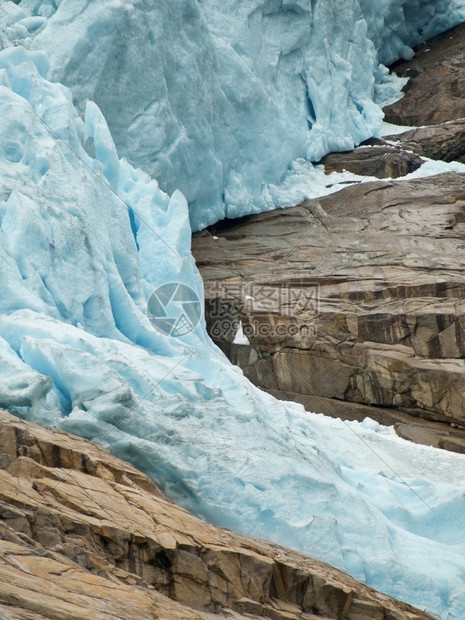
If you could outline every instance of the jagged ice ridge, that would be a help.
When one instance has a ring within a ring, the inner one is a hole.
[[[383,64],[413,54],[410,46],[465,19],[465,0],[223,0],[184,0],[153,2],[146,0],[71,0],[57,1],[21,0],[4,38],[46,52],[50,65],[49,77],[70,87],[78,109],[83,113],[87,99],[95,102],[102,109],[120,155],[158,180],[162,189],[170,194],[180,188],[189,202],[192,227],[197,230],[224,217],[235,217],[288,204],[289,196],[278,191],[295,159],[317,161],[329,151],[348,150],[380,129],[383,114],[377,104],[398,97],[403,81],[390,77]]]

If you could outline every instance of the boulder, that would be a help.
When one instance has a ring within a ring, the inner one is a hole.
[[[454,161],[465,163],[465,120],[457,120],[444,123],[411,129],[399,134],[385,136],[385,139],[393,142],[404,149],[432,159],[442,160],[447,162]]]
[[[333,153],[326,155],[319,163],[325,165],[325,173],[348,171],[361,176],[373,176],[379,178],[396,178],[404,176],[418,169],[425,162],[417,154],[399,147],[385,144],[370,146],[360,146],[349,152]]]

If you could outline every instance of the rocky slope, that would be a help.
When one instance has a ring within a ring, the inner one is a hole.
[[[272,544],[252,540],[209,525],[168,501],[148,478],[127,464],[111,456],[100,447],[67,434],[42,428],[0,410],[0,617],[4,620],[91,620],[130,619],[193,620],[220,617],[238,620],[258,617],[276,620],[427,620],[430,616],[379,593],[325,564]]]
[[[410,61],[397,63],[393,68],[398,75],[410,78],[404,90],[405,95],[402,99],[386,108],[385,113],[386,120],[399,125],[420,126],[438,124],[457,119],[465,119],[465,100],[463,96],[465,85],[465,23],[421,45],[416,51],[415,57]]]
[[[407,181],[398,179],[352,185],[338,193],[284,210],[220,224],[194,236],[193,251],[206,284],[207,324],[214,339],[253,382],[278,396],[302,402],[310,409],[348,418],[373,417],[386,424],[397,423],[400,435],[445,448],[465,451],[465,431],[453,427],[465,425],[465,282],[462,270],[465,263],[465,176],[454,173]],[[421,47],[415,60],[396,67],[401,74],[418,76],[407,84],[405,98],[387,110],[388,121],[424,124],[428,119],[436,124],[377,141],[346,154],[329,155],[324,161],[329,170],[346,168],[363,175],[399,177],[422,163],[418,156],[404,150],[415,150],[419,155],[462,160],[465,152],[463,93],[465,41],[465,24]],[[239,319],[249,341],[234,339]],[[440,79],[441,89],[432,87]]]

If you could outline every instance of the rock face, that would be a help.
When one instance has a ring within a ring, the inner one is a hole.
[[[455,426],[465,426],[465,291],[464,266],[465,178],[455,173],[417,180],[358,184],[323,199],[308,201],[297,207],[217,226],[194,237],[193,250],[205,281],[207,323],[212,337],[253,382],[277,396],[302,402],[307,408],[343,418],[360,419],[369,416],[385,424],[394,424],[402,437],[465,453],[465,432]],[[403,99],[385,109],[387,121],[417,127],[345,153],[331,154],[322,160],[327,172],[346,169],[364,176],[400,177],[421,164],[420,156],[465,162],[465,23],[421,46],[412,61],[395,65],[396,73],[410,77]],[[239,321],[248,341],[237,332]]]
[[[292,394],[333,399],[406,410],[413,415],[439,421],[465,424],[465,281],[462,274],[465,261],[465,175],[447,174],[410,181],[395,181],[358,184],[321,199],[308,201],[297,207],[256,216],[193,236],[193,251],[205,282],[207,321],[212,336],[229,353],[254,383],[284,397]],[[250,344],[233,344],[239,319]]]
[[[411,61],[399,63],[395,66],[396,73],[401,76],[410,78],[404,90],[405,94],[401,100],[385,108],[385,119],[395,124],[417,126],[403,133],[384,137],[388,140],[395,142],[399,147],[433,159],[465,162],[465,99],[463,95],[465,91],[465,23],[422,45],[417,51],[416,55]]]
[[[386,140],[397,142],[403,148],[433,159],[437,159],[449,162],[452,161],[459,161],[465,163],[465,120],[457,120],[444,123],[411,129],[403,133],[390,136],[385,136]]]
[[[361,146],[349,152],[339,153],[332,153],[325,156],[319,163],[325,165],[325,173],[348,171],[361,176],[374,176],[378,178],[396,178],[404,176],[418,169],[424,161],[417,154],[410,152],[415,149],[403,144],[407,149],[388,145],[382,143],[378,145],[368,146]]]
[[[379,593],[327,565],[269,543],[257,542],[205,523],[168,501],[148,478],[127,464],[111,456],[102,449],[81,439],[24,422],[5,412],[0,413],[0,617],[9,620],[96,620],[126,619],[197,620],[219,617],[241,620],[260,617],[276,620],[372,620],[427,620],[430,616]]]
[[[465,23],[420,46],[415,56],[411,61],[399,63],[394,67],[396,73],[403,77],[410,77],[409,81],[404,89],[405,97],[385,109],[386,120],[399,125],[421,126],[442,123],[452,120],[465,118],[465,99],[463,95],[465,91]]]

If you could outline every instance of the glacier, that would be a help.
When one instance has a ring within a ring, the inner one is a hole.
[[[390,77],[383,63],[412,56],[411,46],[465,19],[465,0],[223,0],[184,0],[153,2],[146,0],[45,0],[23,0],[12,4],[15,14],[9,17],[4,39],[46,53],[50,63],[50,78],[69,87],[78,110],[83,114],[87,99],[95,102],[104,114],[120,155],[158,181],[162,190],[170,194],[181,189],[189,204],[192,228],[200,229],[224,217],[233,217],[287,205],[286,196],[275,189],[284,182],[292,162],[301,158],[316,162],[328,152],[349,149],[372,135],[381,127],[382,115],[379,104],[397,98],[404,81]]]
[[[373,586],[448,620],[462,620],[465,607],[465,457],[402,441],[390,430],[371,421],[347,423],[304,411],[298,404],[280,402],[252,386],[208,339],[203,317],[186,333],[175,336],[156,328],[147,311],[154,294],[168,283],[183,283],[202,301],[203,285],[190,252],[191,229],[219,219],[289,204],[302,193],[325,191],[325,181],[311,163],[329,150],[343,149],[380,130],[382,119],[379,103],[399,94],[399,85],[380,64],[409,54],[414,43],[465,19],[465,3],[415,0],[372,3],[367,0],[228,2],[181,0],[177,2],[54,0],[25,0],[0,4],[0,315],[0,404],[23,418],[81,435],[98,443],[145,471],[177,502],[214,523],[292,547],[340,567]]]

